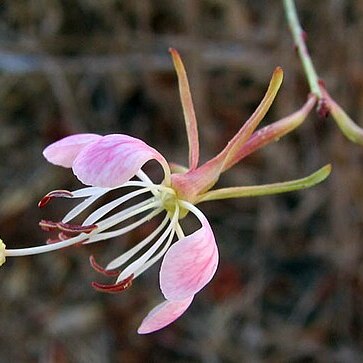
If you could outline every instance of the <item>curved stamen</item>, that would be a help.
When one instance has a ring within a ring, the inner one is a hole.
[[[79,198],[86,197],[116,189],[123,187],[135,186],[135,187],[139,186],[140,187],[146,187],[151,186],[143,182],[137,181],[129,181],[119,186],[111,188],[101,187],[87,187],[76,190],[71,192],[73,196],[72,198]]]
[[[97,232],[103,231],[128,219],[149,209],[156,208],[160,206],[161,202],[157,200],[155,201],[153,197],[137,204],[119,212],[109,217],[98,223],[98,227]]]
[[[167,214],[164,219],[158,227],[149,235],[135,246],[113,260],[106,266],[106,270],[112,270],[120,267],[155,238],[161,231],[165,226],[169,220],[169,216]]]
[[[170,187],[168,187],[162,184],[154,184],[150,178],[148,177],[146,173],[145,173],[140,169],[136,175],[137,177],[151,187],[152,186],[158,189],[158,191],[163,191],[172,195],[175,195],[176,193],[174,189]],[[155,196],[156,194],[152,189],[151,191]]]
[[[107,270],[97,263],[93,255],[92,254],[89,258],[89,261],[92,268],[96,271],[104,275],[109,276],[115,276],[119,275],[120,271],[118,271],[112,270],[114,271]]]
[[[55,222],[51,221],[41,220],[39,223],[39,225],[43,230],[48,231],[57,229],[64,232],[71,233],[78,233],[76,234],[83,233],[81,232],[89,233],[97,228],[97,225],[94,224],[90,225],[81,225],[71,224],[60,222]]]
[[[115,284],[103,284],[96,282],[92,282],[92,287],[99,291],[103,292],[112,293],[117,293],[125,290],[131,286],[132,285],[133,275],[131,275],[124,279],[125,280],[120,281]]]
[[[96,187],[85,187],[71,192],[72,194],[72,198],[82,198],[91,196],[104,192],[108,191],[108,188]]]
[[[80,214],[90,206],[98,199],[104,195],[107,191],[106,189],[104,192],[94,195],[86,199],[68,212],[62,220],[65,223],[69,222]]]
[[[33,247],[16,249],[5,249],[6,256],[23,256],[39,254],[58,250],[59,249],[65,248],[84,241],[88,239],[88,234],[82,232],[80,235],[66,240],[50,244]]]
[[[180,239],[185,237],[185,235],[180,224],[181,223],[177,223],[176,228],[176,232],[179,240]]]
[[[179,200],[179,202],[180,206],[190,211],[197,217],[199,221],[203,224],[202,221],[206,219],[206,218],[202,212],[196,207],[192,204],[184,200]]]
[[[163,211],[163,209],[159,208],[160,209],[156,209],[150,213],[139,220],[127,226],[111,232],[108,232],[96,234],[90,237],[84,244],[88,244],[111,238],[117,237],[129,232],[150,220]]]
[[[87,196],[91,196],[90,197],[75,207],[63,218],[63,222],[68,222],[80,214],[90,206],[98,199],[108,192],[117,189],[125,187],[132,187],[153,188],[157,188],[157,185],[149,185],[143,182],[135,181],[129,181],[120,186],[113,188],[103,188],[95,187],[85,188],[72,192],[73,196],[72,198],[78,198]],[[89,224],[93,224],[94,222],[88,223],[90,222],[83,222]]]
[[[170,235],[175,228],[175,225],[178,219],[179,215],[179,207],[176,203],[176,207],[172,218],[168,227],[152,246],[150,249],[124,269],[118,277],[117,282],[122,280],[131,274],[133,274],[143,265],[148,261],[161,246],[164,242],[166,238]]]
[[[141,170],[143,169],[140,169],[137,173],[136,175],[140,180],[149,185],[155,185],[152,181],[147,175],[146,173]]]
[[[53,198],[72,198],[73,196],[73,195],[70,191],[66,190],[56,190],[50,192],[41,199],[38,204],[38,207],[41,208],[45,207]]]
[[[93,212],[89,215],[83,223],[83,225],[93,224],[109,212],[111,211],[122,204],[135,197],[142,194],[150,191],[150,188],[144,188],[132,192],[118,198],[104,205]]]
[[[142,266],[140,269],[136,270],[134,274],[134,278],[138,277],[140,275],[154,264],[166,253],[170,246],[174,237],[176,231],[177,230],[173,229],[170,234],[168,239],[163,248],[155,256],[151,258],[146,262]]]

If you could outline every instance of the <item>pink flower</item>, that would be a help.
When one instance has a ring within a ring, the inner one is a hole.
[[[91,255],[90,262],[94,269],[108,276],[116,276],[116,281],[110,285],[93,282],[94,289],[112,293],[122,291],[130,287],[134,280],[155,263],[162,259],[160,271],[160,287],[165,299],[146,316],[138,330],[140,334],[149,333],[163,328],[181,316],[190,305],[195,295],[207,285],[216,272],[219,256],[214,234],[206,217],[195,205],[203,201],[279,193],[309,187],[325,179],[330,171],[330,165],[326,166],[308,177],[288,182],[259,186],[227,188],[212,190],[220,175],[252,152],[288,133],[301,124],[316,102],[316,98],[312,95],[299,111],[262,129],[255,131],[271,105],[281,84],[283,74],[280,67],[275,70],[266,94],[258,108],[226,146],[216,157],[199,166],[199,146],[197,124],[185,69],[178,53],[171,48],[171,53],[177,73],[189,145],[189,168],[169,163],[159,152],[142,141],[124,134],[115,134],[104,136],[89,134],[72,135],[50,145],[44,151],[45,158],[53,164],[69,168],[86,187],[75,191],[56,190],[49,193],[40,201],[39,206],[43,207],[53,198],[60,197],[83,200],[59,222],[41,221],[39,226],[48,231],[59,231],[58,238],[45,245],[23,249],[10,250],[0,245],[0,261],[4,261],[6,256],[19,256],[47,252],[77,244],[89,244],[123,235],[159,216],[161,222],[147,237],[102,268]],[[116,190],[125,191],[121,196],[97,208],[79,223],[75,222],[93,204],[105,195]],[[164,177],[161,183],[153,182],[142,169],[149,160],[156,160],[162,168]],[[186,236],[182,219],[189,214],[193,215],[200,223],[199,229]]]

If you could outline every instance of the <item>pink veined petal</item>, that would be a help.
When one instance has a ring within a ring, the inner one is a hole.
[[[141,140],[122,134],[113,134],[105,136],[96,142],[89,145],[80,152],[73,163],[73,172],[83,184],[101,187],[115,187],[121,185],[132,178],[146,162],[152,159],[156,159],[163,167],[166,177],[170,172],[167,162],[161,154]]]
[[[102,136],[95,134],[76,134],[64,138],[58,141],[51,144],[43,150],[43,155],[50,163],[68,168],[72,167],[73,162],[81,150],[86,146],[102,138]]]
[[[138,334],[145,334],[153,332],[161,329],[170,324],[180,317],[187,309],[190,305],[193,300],[194,295],[183,300],[179,301],[165,301],[152,309],[144,319],[138,329]]]
[[[204,216],[197,208],[193,207],[192,211],[194,214],[194,209],[198,211],[197,216],[202,224],[201,228],[195,232],[181,239],[173,245],[170,248],[165,255],[160,270],[160,284],[161,290],[167,300],[182,300],[195,294],[201,290],[213,277],[217,268],[218,262],[218,250],[212,230],[207,220]]]

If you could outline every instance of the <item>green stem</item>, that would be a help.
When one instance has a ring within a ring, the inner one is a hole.
[[[311,92],[317,96],[321,100],[322,96],[318,82],[319,78],[317,75],[305,42],[305,34],[300,24],[297,14],[297,12],[294,0],[283,0],[284,7],[289,27],[293,37],[297,50],[299,56],[303,66],[309,85]]]
[[[309,176],[299,179],[291,181],[255,186],[233,187],[214,190],[207,192],[201,196],[198,202],[232,198],[249,197],[278,194],[308,188],[313,186],[321,182],[327,178],[331,171],[331,165],[328,164]]]

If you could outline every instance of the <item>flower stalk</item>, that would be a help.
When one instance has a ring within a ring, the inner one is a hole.
[[[310,91],[314,94],[320,99],[322,98],[322,94],[319,85],[319,79],[308,50],[306,44],[306,33],[302,28],[299,21],[295,4],[294,0],[283,0],[283,3],[287,20],[296,48],[298,54],[302,64],[305,74],[307,78],[310,89]]]

